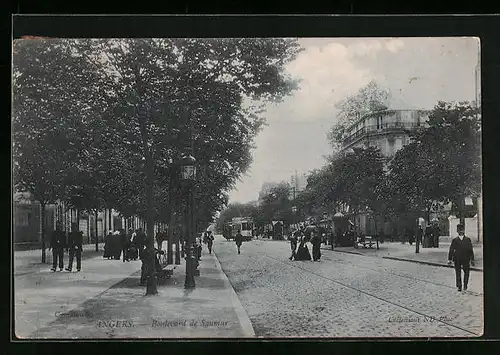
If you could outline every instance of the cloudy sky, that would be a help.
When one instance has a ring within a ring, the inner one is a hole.
[[[266,116],[268,126],[257,136],[253,165],[230,194],[230,202],[245,202],[256,200],[262,184],[267,181],[290,181],[290,176],[295,172],[307,172],[324,164],[323,156],[331,152],[326,135],[329,129],[336,121],[335,103],[354,93],[373,79],[392,92],[392,108],[414,108],[431,109],[438,100],[451,101],[475,100],[475,77],[474,70],[479,58],[479,40],[474,38],[320,38],[304,38],[299,40],[304,50],[286,69],[290,75],[301,79],[300,89],[280,104],[268,106]]]

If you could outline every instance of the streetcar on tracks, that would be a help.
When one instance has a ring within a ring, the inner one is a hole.
[[[253,219],[249,217],[235,217],[229,222],[224,225],[223,235],[226,239],[231,240],[229,239],[234,239],[239,230],[244,240],[248,241],[252,239],[255,233],[255,228]]]

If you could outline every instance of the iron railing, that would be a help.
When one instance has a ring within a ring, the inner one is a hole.
[[[420,126],[415,123],[397,122],[392,122],[390,123],[384,123],[376,125],[370,125],[364,126],[351,134],[344,139],[343,144],[344,146],[352,142],[359,137],[363,136],[368,133],[377,132],[381,132],[389,130],[412,130],[416,129]]]

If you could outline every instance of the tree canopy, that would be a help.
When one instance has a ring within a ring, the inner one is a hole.
[[[391,96],[391,91],[380,86],[377,82],[372,80],[365,86],[360,89],[354,94],[349,96],[335,104],[335,107],[338,111],[336,116],[337,124],[333,126],[328,134],[329,141],[334,148],[338,148],[339,144],[341,144],[347,130],[354,123],[361,117],[367,114],[389,108],[389,103]]]
[[[153,243],[153,226],[156,221],[168,220],[173,210],[182,211],[182,193],[179,189],[179,162],[183,154],[190,152],[195,156],[198,173],[195,196],[199,223],[209,225],[214,214],[227,200],[227,194],[241,174],[249,168],[254,138],[265,121],[262,108],[265,102],[281,100],[295,89],[299,83],[284,73],[284,66],[296,57],[301,48],[295,39],[168,39],[23,39],[14,42],[14,139],[15,183],[18,189],[33,192],[38,200],[49,201],[65,199],[83,209],[114,208],[125,216],[138,215],[146,219],[149,245]]]

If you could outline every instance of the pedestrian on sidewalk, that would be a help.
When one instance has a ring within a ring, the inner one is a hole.
[[[299,231],[294,231],[290,237],[289,239],[290,241],[290,245],[292,254],[291,255],[289,259],[293,261],[296,255],[296,251],[298,242],[299,235]]]
[[[83,233],[77,229],[77,224],[73,223],[71,232],[69,236],[68,244],[69,250],[69,258],[68,265],[65,271],[71,272],[74,258],[76,253],[76,264],[78,273],[81,269],[81,263],[82,245]]]
[[[138,258],[138,247],[136,242],[137,232],[138,234],[138,229],[137,229],[131,234],[130,241],[130,248],[129,252],[130,254],[130,258],[133,260],[137,260]]]
[[[211,231],[209,231],[207,237],[207,245],[209,252],[209,254],[211,254],[214,240],[214,236],[213,236]]]
[[[65,233],[61,229],[61,222],[57,222],[56,226],[56,230],[52,234],[50,244],[50,249],[52,249],[53,263],[51,270],[55,272],[58,265],[61,272],[64,267],[63,256],[64,258],[65,237]]]
[[[242,243],[243,238],[240,230],[238,230],[236,235],[235,238],[235,242],[237,246],[238,254],[240,254],[240,250]]]
[[[146,253],[146,234],[141,230],[143,229],[139,228],[137,234],[134,240],[137,247],[139,253],[139,257],[141,261],[141,274],[140,283],[143,287],[146,283],[148,271],[148,256]]]
[[[422,246],[423,248],[427,248],[432,247],[432,239],[433,237],[432,228],[429,222],[426,226],[424,236],[424,242]]]
[[[464,233],[465,228],[463,224],[457,224],[457,230],[458,236],[453,239],[450,246],[448,257],[448,264],[454,262],[456,277],[456,286],[458,291],[462,291],[462,285],[461,274],[462,268],[464,272],[463,289],[467,291],[470,269],[470,265],[474,266],[474,256],[472,243],[470,238],[466,237]]]
[[[320,235],[317,232],[311,231],[310,237],[310,241],[312,245],[313,249],[312,251],[313,261],[320,261],[321,253],[320,251],[321,241]]]
[[[434,220],[432,226],[432,233],[433,245],[431,245],[435,248],[438,248],[439,246],[439,241],[440,231],[439,224],[438,220]]]
[[[108,259],[108,260],[112,257],[113,241],[113,236],[111,231],[110,230],[108,234],[105,238],[105,241],[103,257]]]
[[[424,233],[423,229],[421,225],[419,225],[417,226],[416,239],[416,244],[418,244],[420,246],[422,244],[422,240],[424,235]]]
[[[158,231],[155,238],[156,240],[157,248],[158,250],[162,250],[162,246],[164,238],[164,232],[159,230]]]
[[[129,246],[130,242],[126,233],[124,229],[122,229],[124,228],[120,229],[120,239],[122,251],[122,258],[123,262],[129,261],[129,252],[128,254]]]

